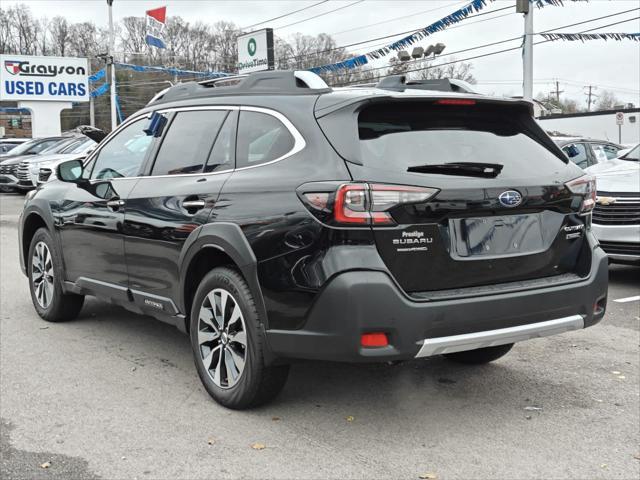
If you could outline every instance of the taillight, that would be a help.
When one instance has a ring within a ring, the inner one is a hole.
[[[592,211],[596,202],[596,182],[595,178],[588,175],[584,175],[565,184],[566,187],[574,194],[582,195],[583,199],[580,208],[580,213],[588,213]]]
[[[401,205],[425,202],[434,196],[439,190],[434,188],[384,184],[346,183],[338,186],[335,192],[327,192],[303,191],[313,188],[314,184],[308,184],[302,187],[301,197],[311,212],[321,221],[332,225],[345,226],[359,226],[372,225],[387,226],[396,224],[390,212],[394,208]]]

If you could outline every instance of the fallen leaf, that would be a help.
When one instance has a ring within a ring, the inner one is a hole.
[[[255,443],[251,445],[251,448],[255,450],[262,450],[266,448],[266,445],[261,443]]]
[[[350,415],[345,418],[347,422],[353,422],[355,420],[354,416],[353,416]]]
[[[419,475],[419,478],[423,480],[432,480],[437,479],[437,475],[433,473],[426,473]]]
[[[46,462],[40,465],[41,468],[46,469],[50,468],[51,464],[51,462],[49,461]]]
[[[633,458],[637,460],[640,460],[640,453],[633,455]]]
[[[281,418],[277,416],[273,416],[275,417],[272,417],[272,421],[280,421],[281,419]]]
[[[209,438],[208,441],[208,445],[214,445],[215,443],[215,439],[213,438]]]

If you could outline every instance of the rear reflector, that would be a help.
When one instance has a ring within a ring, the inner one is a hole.
[[[361,335],[361,346],[369,348],[372,347],[385,347],[389,345],[387,337],[385,333],[375,332],[377,333],[367,333]]]
[[[450,99],[441,99],[436,101],[435,104],[440,105],[475,105],[476,101],[472,99],[462,99],[452,98]]]

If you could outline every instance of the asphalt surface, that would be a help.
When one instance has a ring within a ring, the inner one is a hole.
[[[464,367],[435,358],[394,365],[348,365],[324,363],[295,364],[284,392],[273,404],[254,411],[239,412],[222,409],[207,396],[194,369],[188,339],[172,327],[89,298],[78,320],[62,324],[45,323],[35,314],[18,261],[17,224],[22,196],[0,194],[0,478],[140,478],[279,478],[367,478],[437,479],[594,478],[640,479],[639,301],[620,303],[612,300],[640,295],[640,268],[612,266],[608,312],[603,322],[593,328],[518,344],[505,358],[484,367]],[[256,442],[267,447],[261,450],[251,448]]]

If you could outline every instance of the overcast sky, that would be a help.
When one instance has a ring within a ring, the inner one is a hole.
[[[620,99],[640,105],[640,42],[599,40],[587,42],[548,42],[534,47],[534,94],[555,89],[554,79],[558,79],[566,95],[584,103],[583,86],[589,85],[613,91]],[[340,46],[423,27],[447,15],[470,1],[436,0],[366,0],[353,4],[355,0],[332,0],[255,28],[272,27],[276,34],[284,38],[296,32],[313,35],[327,33],[334,36]],[[113,6],[115,19],[127,16],[143,16],[145,10],[166,4],[168,15],[178,15],[191,22],[227,20],[244,27],[314,4],[319,0],[222,1],[218,0],[114,0]],[[533,29],[537,32],[548,30],[567,32],[578,32],[599,27],[595,32],[640,32],[640,0],[591,0],[587,2],[566,1],[564,6],[535,9]],[[475,18],[470,17],[457,25],[425,39],[421,45],[426,47],[431,43],[442,42],[447,46],[440,61],[449,61],[448,53],[519,36],[523,31],[523,18],[513,12],[513,8]],[[479,90],[487,93],[521,95],[522,64],[520,50],[471,60]],[[100,26],[107,26],[107,0],[35,0],[21,1],[1,0],[4,7],[16,3],[28,4],[36,16],[63,15],[73,22],[92,21]],[[455,54],[454,58],[461,59],[520,45],[515,41]],[[563,26],[631,9],[635,11],[572,27],[557,29]],[[515,0],[499,0],[488,4],[483,13],[515,4]],[[363,53],[382,43],[378,40],[354,48]],[[346,8],[286,27],[290,24],[339,8]],[[605,27],[609,24],[629,19],[633,21]],[[391,43],[394,37],[381,42]]]

